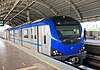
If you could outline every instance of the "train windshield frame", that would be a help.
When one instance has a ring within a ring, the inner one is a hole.
[[[59,38],[63,44],[72,44],[79,43],[81,41],[80,36],[81,38],[80,24],[78,21],[70,17],[56,17],[51,19],[53,20],[57,33]]]
[[[74,26],[70,25],[65,25],[67,26],[56,26],[56,29],[59,37],[79,37],[80,35],[79,29],[79,25],[72,25]]]
[[[55,26],[59,37],[80,37],[81,36],[80,29],[80,23],[76,20],[70,17],[63,17],[59,16],[59,17],[52,18],[52,19],[54,22],[54,24]]]

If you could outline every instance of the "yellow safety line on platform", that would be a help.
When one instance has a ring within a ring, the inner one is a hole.
[[[48,62],[47,62],[44,60],[28,52],[27,51],[16,46],[14,46],[21,50],[27,53],[32,56],[45,63],[57,69],[57,70],[61,70],[61,69],[53,65]]]

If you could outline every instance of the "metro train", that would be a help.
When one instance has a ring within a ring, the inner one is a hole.
[[[6,39],[11,41],[17,44],[19,44],[33,51],[36,51],[43,54],[51,57],[65,62],[66,61],[67,63],[67,61],[74,65],[81,65],[83,61],[86,57],[86,52],[84,50],[84,40],[83,31],[81,26],[79,22],[73,18],[72,18],[68,16],[53,16],[53,17],[42,19],[35,21],[29,24],[22,25],[12,28],[8,28],[10,29],[5,30]]]

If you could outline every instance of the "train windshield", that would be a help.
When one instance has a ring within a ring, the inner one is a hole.
[[[81,34],[80,31],[80,23],[76,20],[70,17],[65,16],[67,17],[63,17],[59,16],[59,17],[52,18],[53,21],[56,28],[57,33],[60,39],[63,44],[73,44],[81,42],[80,41]]]
[[[79,37],[80,33],[79,32],[79,26],[77,25],[72,26],[68,25],[69,26],[56,26],[57,32],[59,37],[71,37],[69,36],[73,37],[77,37],[75,36]]]

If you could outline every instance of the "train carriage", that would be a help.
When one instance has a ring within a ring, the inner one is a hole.
[[[28,24],[20,26],[13,28],[8,29],[5,31],[9,33],[11,31],[12,31],[14,35],[11,36],[19,35],[17,37],[13,37],[13,39],[9,34],[9,38],[11,38],[14,40],[14,42],[18,42],[19,43],[20,41],[20,45],[24,46],[29,49],[35,51],[39,52],[57,59],[63,61],[68,61],[74,64],[75,65],[80,65],[82,62],[84,58],[85,60],[86,55],[86,51],[85,53],[83,46],[84,48],[84,40],[83,35],[82,28],[79,22],[76,20],[70,17],[64,16],[54,16],[54,17],[43,19],[39,21],[32,22],[31,24]],[[19,31],[17,32],[15,34],[15,31]]]

